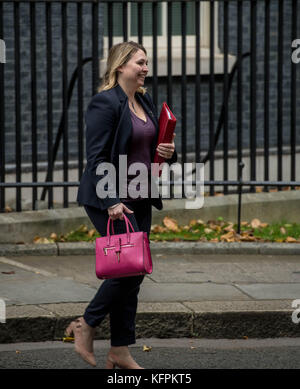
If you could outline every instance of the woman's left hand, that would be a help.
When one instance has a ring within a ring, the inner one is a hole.
[[[175,147],[174,139],[176,135],[175,133],[173,134],[172,143],[160,143],[157,148],[158,155],[166,159],[170,159],[174,153]]]

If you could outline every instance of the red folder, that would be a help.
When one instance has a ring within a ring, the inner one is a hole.
[[[171,143],[173,136],[177,120],[168,106],[166,102],[163,103],[159,118],[159,131],[157,147],[161,143]],[[160,177],[162,172],[163,165],[160,169],[158,165],[154,165],[154,167],[152,171],[153,175]],[[163,157],[159,156],[157,150],[154,157],[154,163],[162,164],[166,160]]]

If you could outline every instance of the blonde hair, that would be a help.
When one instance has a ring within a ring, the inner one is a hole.
[[[111,47],[108,54],[106,71],[103,77],[101,85],[97,88],[99,93],[103,90],[108,90],[116,86],[118,84],[117,80],[118,74],[117,68],[127,63],[136,52],[141,49],[147,55],[146,49],[140,44],[133,41],[129,41],[116,44]],[[147,90],[145,87],[139,87],[136,91],[140,93],[145,94]]]

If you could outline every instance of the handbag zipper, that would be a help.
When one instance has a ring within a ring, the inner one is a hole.
[[[117,246],[112,246],[110,247],[104,247],[103,249],[105,253],[106,256],[107,254],[107,250],[113,249]],[[120,245],[120,247],[131,247],[135,245],[133,244],[123,244],[125,245]]]

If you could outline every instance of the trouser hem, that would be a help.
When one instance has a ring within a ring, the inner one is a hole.
[[[83,315],[83,317],[85,321],[90,327],[95,328],[98,326],[99,326],[100,323],[98,323],[95,321],[91,320],[87,317],[85,316],[87,315]]]
[[[136,342],[135,338],[127,338],[129,339],[115,340],[111,339],[111,346],[116,347],[127,346],[133,344],[137,343]]]

